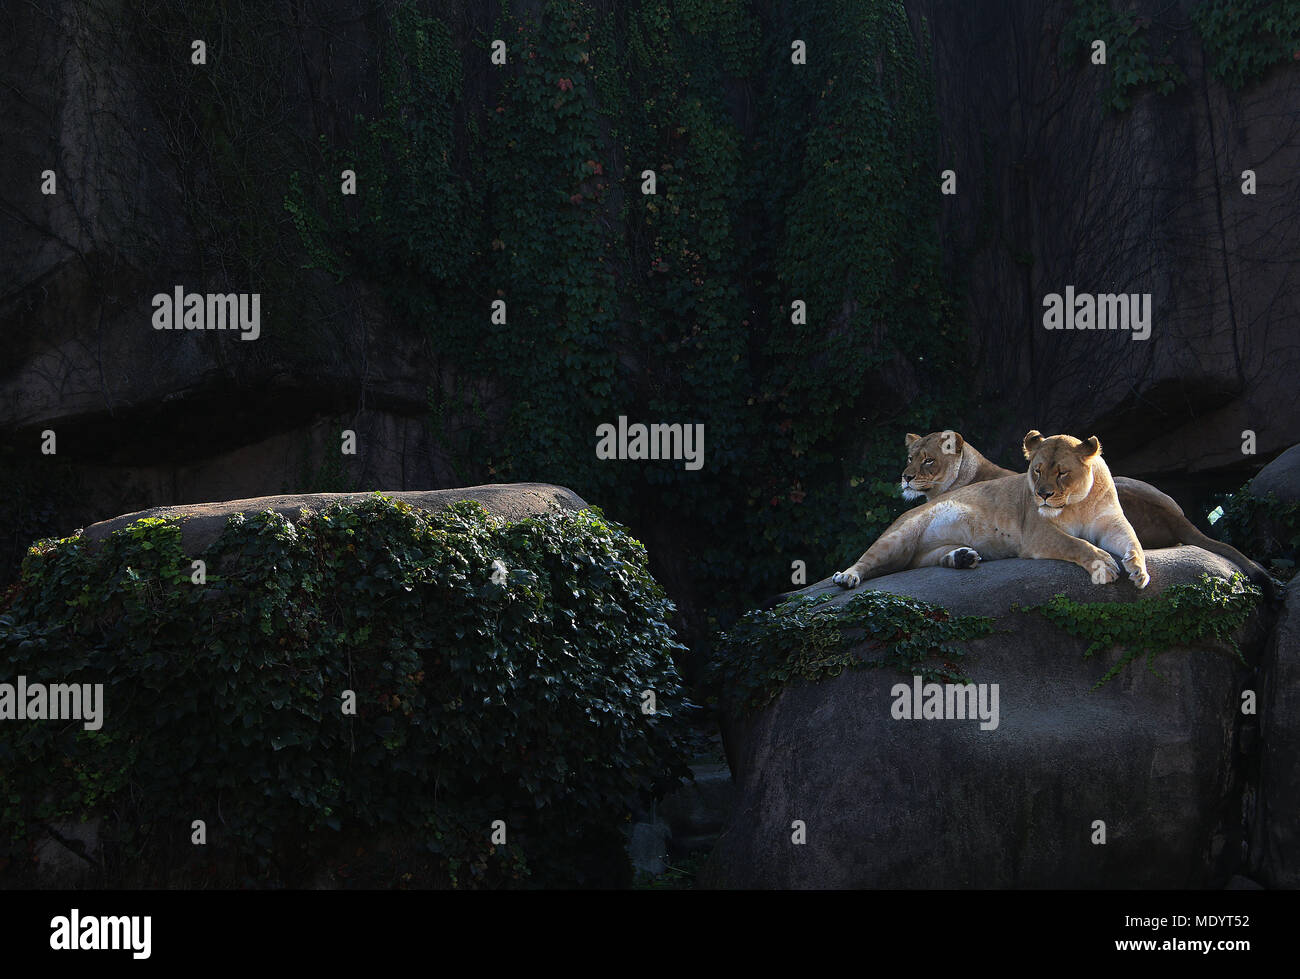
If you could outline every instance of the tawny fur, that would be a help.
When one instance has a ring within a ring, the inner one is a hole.
[[[849,589],[866,580],[905,569],[929,566],[976,567],[980,561],[1014,558],[1065,560],[1082,567],[1098,585],[1116,581],[1122,566],[1139,589],[1149,582],[1142,546],[1120,507],[1111,476],[1094,437],[1085,442],[1064,434],[1045,439],[1035,430],[1025,436],[1025,450],[1030,459],[1029,473],[989,478],[944,493],[900,516],[854,565],[835,575],[833,581]],[[964,551],[967,547],[977,553],[973,561]]]
[[[1176,501],[1149,483],[1117,475],[1113,480],[1119,503],[1143,547],[1150,549],[1194,544],[1234,562],[1266,594],[1273,594],[1274,582],[1264,569],[1232,546],[1205,535],[1188,520]],[[931,501],[946,493],[974,483],[1017,474],[989,461],[957,433],[948,430],[923,436],[907,434],[908,463],[902,476],[903,495],[910,500],[922,496]],[[944,453],[944,449],[955,445],[959,447],[958,453]]]
[[[912,434],[906,436],[909,458],[902,479],[902,491],[905,498],[912,499],[922,496],[932,499],[939,494],[972,483],[1015,474],[991,462],[964,440],[960,434],[949,430],[928,435],[923,437]]]

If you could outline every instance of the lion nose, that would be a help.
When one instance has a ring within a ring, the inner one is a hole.
[[[1041,489],[1037,491],[1039,496],[1045,501],[1050,498],[1052,494],[1052,490],[1048,489],[1046,491]]]

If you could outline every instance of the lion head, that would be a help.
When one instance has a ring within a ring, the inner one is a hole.
[[[908,453],[908,462],[901,479],[901,491],[904,498],[910,500],[931,494],[938,494],[946,491],[957,477],[963,455],[964,442],[961,435],[951,430],[920,436],[910,433],[905,436]]]
[[[1049,518],[1059,516],[1064,507],[1083,502],[1091,494],[1094,484],[1093,464],[1100,460],[1101,444],[1095,435],[1085,441],[1066,435],[1044,437],[1037,429],[1027,433],[1023,441],[1024,454],[1030,464],[1026,475],[1040,514]]]

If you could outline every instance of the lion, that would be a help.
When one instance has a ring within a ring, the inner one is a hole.
[[[1189,521],[1176,501],[1155,487],[1143,481],[1115,475],[1113,480],[1119,503],[1144,549],[1164,548],[1185,544],[1198,546],[1232,561],[1268,596],[1274,593],[1275,583],[1264,569],[1232,546],[1207,536]],[[901,491],[904,498],[933,500],[946,493],[970,484],[1017,474],[991,462],[955,431],[948,430],[923,436],[910,433],[905,437],[909,460],[901,478]]]
[[[908,453],[908,463],[902,475],[901,490],[904,499],[911,500],[922,498],[930,500],[943,493],[973,483],[1017,474],[990,461],[954,431],[948,430],[921,437],[910,433],[905,436]]]
[[[1142,546],[1119,504],[1114,484],[1096,435],[1083,441],[1068,435],[1045,437],[1036,430],[1027,433],[1022,446],[1030,462],[1027,474],[996,477],[951,490],[901,515],[853,566],[832,576],[835,583],[850,590],[866,580],[901,570],[930,566],[971,569],[982,561],[1011,558],[1068,560],[1089,572],[1095,584],[1108,584],[1119,578],[1121,565],[1139,590],[1150,582]]]

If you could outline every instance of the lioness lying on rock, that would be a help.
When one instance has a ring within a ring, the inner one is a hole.
[[[1149,483],[1117,475],[1113,481],[1119,503],[1143,548],[1152,549],[1188,544],[1198,546],[1233,561],[1267,596],[1273,593],[1274,583],[1263,568],[1230,545],[1208,537],[1188,520],[1176,501]],[[922,436],[906,434],[908,462],[901,479],[901,491],[905,499],[923,498],[933,500],[946,493],[971,484],[1016,474],[991,462],[957,432],[945,431]]]
[[[1149,581],[1142,545],[1120,506],[1109,469],[1101,457],[1101,445],[1095,436],[1085,441],[1064,434],[1045,438],[1037,430],[1027,433],[1022,444],[1030,465],[1027,474],[987,478],[947,492],[900,516],[853,566],[832,576],[835,583],[851,589],[863,581],[905,569],[934,566],[968,569],[982,561],[1009,558],[1055,559],[1073,562],[1088,572],[1098,585],[1115,581],[1121,564],[1138,588],[1145,588]]]

